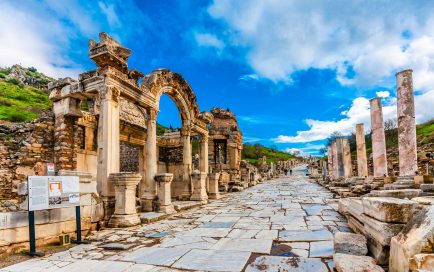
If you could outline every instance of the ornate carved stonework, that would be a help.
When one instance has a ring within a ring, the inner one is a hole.
[[[143,128],[147,128],[146,124],[148,116],[145,109],[144,109],[125,99],[121,98],[120,99],[120,120],[122,120],[133,125],[139,126]]]

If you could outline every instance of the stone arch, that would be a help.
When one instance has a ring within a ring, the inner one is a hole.
[[[155,100],[155,104],[153,108],[158,111],[160,99],[163,94],[168,95],[174,102],[179,110],[183,126],[189,123],[194,124],[199,117],[200,113],[196,97],[192,89],[185,79],[180,74],[172,72],[167,69],[158,69],[145,76],[142,80],[142,86],[154,96]]]

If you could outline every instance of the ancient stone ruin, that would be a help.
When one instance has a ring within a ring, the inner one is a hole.
[[[387,157],[381,98],[375,98],[370,100],[371,111],[372,169],[368,169],[368,160],[366,150],[364,124],[356,124],[356,159],[357,171],[351,171],[351,151],[346,143],[348,139],[344,137],[339,137],[332,141],[328,148],[328,175],[317,181],[341,197],[339,204],[339,212],[346,217],[350,228],[366,242],[346,241],[339,236],[335,235],[335,248],[337,239],[348,244],[334,256],[336,269],[340,271],[352,271],[350,264],[359,264],[368,271],[382,271],[377,265],[383,266],[390,271],[432,271],[434,264],[434,228],[432,223],[434,219],[433,212],[434,196],[433,175],[419,175],[425,171],[423,164],[418,164],[412,70],[405,70],[396,74],[397,84],[398,139],[399,159],[399,169],[397,177],[389,171]],[[367,245],[367,251],[359,252],[349,249],[361,244]],[[356,257],[356,255],[367,255],[371,257]]]

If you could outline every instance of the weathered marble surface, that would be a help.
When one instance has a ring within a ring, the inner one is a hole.
[[[337,253],[341,253],[353,255],[358,255],[365,256],[368,252],[367,245],[367,241],[364,235],[351,233],[337,232],[334,237],[334,248]]]
[[[374,259],[368,256],[358,256],[338,253],[333,256],[333,258],[336,270],[339,272],[367,272],[365,271],[373,272],[382,272],[384,271],[380,266],[376,265]]]
[[[333,234],[342,231],[349,231],[347,222],[337,211],[338,201],[329,191],[306,177],[303,171],[294,170],[292,177],[271,180],[236,193],[231,193],[218,200],[213,200],[208,204],[182,211],[167,217],[163,220],[144,225],[118,229],[106,229],[93,233],[89,238],[92,244],[75,246],[69,250],[18,264],[0,271],[30,271],[52,271],[52,269],[63,271],[94,271],[180,271],[184,270],[203,271],[240,271],[247,266],[247,271],[258,271],[258,266],[249,263],[267,263],[270,271],[295,269],[291,264],[295,262],[298,266],[295,271],[329,271],[333,269]],[[251,254],[264,254],[266,259],[261,261]],[[119,246],[119,250],[103,249],[108,243],[110,248]]]
[[[389,197],[362,197],[363,205],[363,210],[365,214],[383,222],[396,223],[407,223],[410,218],[412,217],[416,207],[417,207],[417,203],[413,201],[409,200],[400,199]]]

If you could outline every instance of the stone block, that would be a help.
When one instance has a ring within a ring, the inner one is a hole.
[[[421,190],[425,192],[434,192],[434,184],[421,184],[420,187]]]
[[[18,195],[22,196],[27,195],[28,191],[28,188],[27,181],[23,181],[25,182],[20,182],[18,185]]]
[[[409,266],[411,271],[432,271],[434,268],[434,254],[416,254],[410,260]]]
[[[383,222],[398,223],[407,223],[410,219],[415,211],[418,203],[410,200],[399,199],[390,197],[363,197],[363,209],[364,213],[378,220]]]
[[[333,259],[335,268],[338,272],[367,272],[365,271],[374,272],[382,272],[384,271],[381,267],[377,265],[372,257],[366,256],[357,256],[345,254],[337,253],[333,255]]]
[[[360,198],[349,198],[348,201],[348,207],[347,209],[349,214],[357,219],[357,220],[362,221],[363,207],[362,199]]]
[[[423,197],[417,197],[412,199],[412,201],[416,201],[418,203],[422,205],[434,205],[434,196],[425,196]]]
[[[376,197],[392,197],[396,198],[405,199],[406,198],[411,199],[418,196],[422,193],[422,190],[418,189],[402,189],[398,190],[372,190],[369,194],[369,196]]]
[[[408,271],[409,269],[410,259],[414,257],[417,254],[424,252],[432,252],[433,248],[434,234],[434,206],[432,205],[423,208],[417,215],[415,215],[399,234],[391,239],[391,249],[390,256],[389,271],[394,272]]]
[[[367,254],[368,251],[367,246],[367,240],[364,235],[358,234],[349,233],[341,232],[337,232],[334,237],[334,248],[337,253],[341,253],[355,255],[359,255],[363,256]]]
[[[390,223],[382,222],[371,217],[363,214],[364,229],[364,233],[369,236],[376,240],[379,244],[387,246],[390,245],[391,238],[399,233],[405,225],[405,224],[394,223]]]
[[[389,259],[390,247],[379,243],[373,238],[369,235],[367,233],[366,237],[368,242],[368,247],[369,255],[373,257],[379,265],[387,265],[389,261]]]

